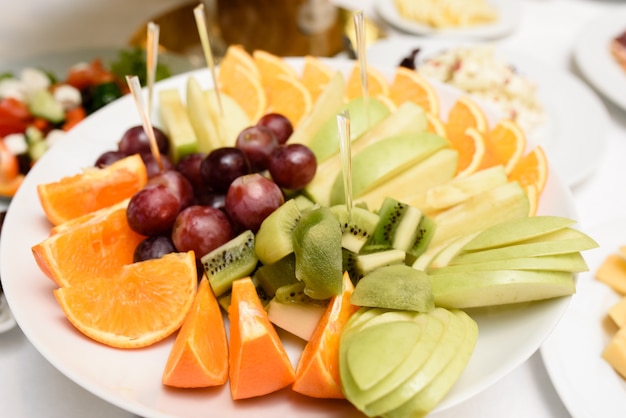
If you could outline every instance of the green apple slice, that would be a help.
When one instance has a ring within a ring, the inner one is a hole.
[[[569,272],[537,270],[496,270],[494,271],[465,271],[453,273],[443,273],[430,276],[436,305],[441,307],[462,309],[467,308],[490,306],[533,301],[571,295],[575,293],[575,283],[573,274]]]
[[[448,266],[443,266],[439,268],[429,268],[428,273],[432,275],[455,273],[461,273],[467,271],[482,271],[505,270],[509,269],[516,270],[549,270],[553,271],[578,272],[588,271],[588,267],[582,255],[578,252],[530,257],[523,257],[500,260],[496,260]]]
[[[429,384],[432,380],[442,372],[453,359],[462,345],[467,331],[465,321],[451,312],[444,310],[436,310],[431,314],[436,315],[450,315],[450,319],[442,337],[439,341],[428,360],[417,372],[412,375],[393,390],[379,399],[365,406],[364,411],[368,416],[379,416],[399,407],[413,397]]]
[[[249,117],[237,102],[231,97],[225,93],[220,92],[220,102],[222,107],[223,117],[220,113],[216,89],[209,89],[204,92],[209,108],[210,115],[217,134],[219,135],[219,142],[221,147],[228,146],[234,146],[236,142],[237,137],[242,130],[256,122],[250,121]]]
[[[199,152],[207,153],[216,148],[220,147],[221,143],[219,133],[212,117],[210,107],[206,96],[199,83],[195,77],[188,77],[186,92],[187,108],[187,112],[194,131],[197,138],[198,148]]]
[[[517,219],[495,225],[483,231],[479,234],[471,241],[467,243],[463,249],[465,251],[473,251],[505,246],[538,237],[573,225],[576,221],[563,217],[562,216],[535,216]]]
[[[170,141],[170,156],[173,162],[176,162],[185,155],[197,152],[198,148],[198,141],[189,116],[178,89],[161,90],[158,94],[160,115],[163,125],[164,130],[168,134]]]
[[[459,346],[455,356],[439,374],[422,390],[412,398],[397,409],[388,412],[384,415],[389,418],[420,417],[426,416],[429,413],[438,405],[458,380],[465,369],[474,351],[478,336],[478,327],[475,321],[462,311],[455,310],[454,314],[464,322],[466,329],[464,340]]]

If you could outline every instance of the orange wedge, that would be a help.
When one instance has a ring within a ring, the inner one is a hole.
[[[426,113],[427,121],[427,131],[438,135],[444,138],[447,138],[447,134],[446,130],[445,125],[441,119],[434,114],[428,112]]]
[[[336,72],[318,58],[310,55],[304,57],[304,63],[301,78],[301,80],[304,85],[309,91],[313,104],[315,102],[328,83]]]
[[[168,386],[184,388],[192,388],[216,386],[224,384],[228,378],[228,343],[221,311],[218,303],[211,289],[208,279],[204,276],[200,282],[194,302],[181,327],[169,355],[162,378],[162,383]]]
[[[435,115],[439,115],[440,109],[439,98],[433,86],[422,76],[415,71],[404,67],[397,67],[394,78],[391,83],[389,91],[390,97],[398,106],[407,101],[413,102],[422,107],[427,113],[431,113]]]
[[[96,341],[112,347],[123,348],[137,348],[151,345],[165,338],[173,333],[180,327],[193,303],[197,285],[197,274],[195,257],[192,251],[187,253],[172,253],[159,258],[127,265],[116,274],[108,277],[102,276],[84,281],[78,285],[54,290],[54,296],[68,319],[79,331]]]
[[[104,168],[90,168],[77,175],[66,177],[59,181],[38,185],[37,190],[42,207],[51,224],[56,225],[89,213],[112,205],[132,196],[147,184],[147,171],[140,155],[136,154],[118,161]]]
[[[458,153],[457,177],[462,177],[476,172],[481,165],[485,154],[485,141],[484,136],[476,129],[470,126],[462,136],[457,136],[450,140],[453,149],[455,149]]]
[[[122,267],[133,262],[133,255],[136,247],[145,237],[135,232],[129,227],[126,217],[126,209],[129,199],[120,203],[58,226],[54,228],[50,237],[32,247],[32,253],[40,269],[59,286],[63,287],[74,286],[98,277],[108,277],[119,273]]]
[[[507,119],[501,119],[492,130],[485,136],[488,156],[485,160],[484,167],[502,164],[507,174],[512,170],[524,153],[527,143],[525,133],[514,121]]]
[[[488,123],[485,115],[479,106],[471,99],[467,96],[461,96],[454,104],[449,111],[446,126],[447,135],[448,139],[452,140],[456,137],[461,137],[465,135],[466,129],[472,127],[482,133],[486,133],[488,129]]]
[[[218,83],[221,84],[223,77],[227,77],[228,73],[232,72],[236,66],[243,66],[256,77],[261,77],[252,55],[246,51],[242,45],[235,44],[228,47],[224,56],[219,64]]]
[[[536,188],[539,196],[544,188],[547,181],[548,173],[548,164],[546,156],[541,146],[535,146],[530,152],[525,155],[518,161],[509,174],[509,179],[518,181],[522,187],[526,187],[533,184]]]
[[[368,65],[366,73],[368,86],[368,93],[370,97],[383,96],[389,96],[389,84],[380,71]],[[360,67],[357,61],[353,67],[346,81],[346,96],[348,100],[363,96],[363,92]]]
[[[231,97],[239,104],[251,121],[257,121],[264,114],[267,107],[267,100],[265,91],[262,84],[260,76],[257,70],[256,74],[247,67],[241,64],[237,64],[227,72],[220,69],[220,90]]]
[[[274,81],[272,85],[272,92],[268,106],[268,112],[275,112],[283,115],[290,120],[294,127],[297,126],[301,119],[311,111],[312,107],[312,99],[309,92],[302,82],[295,78],[280,74]]]
[[[288,77],[298,78],[298,74],[296,72],[285,60],[278,56],[263,50],[255,50],[252,55],[254,62],[256,65],[260,74],[262,83],[265,86],[271,87],[272,83],[280,74]]]
[[[327,398],[344,399],[345,397],[341,388],[339,373],[339,343],[342,330],[350,317],[360,307],[350,304],[350,297],[354,288],[349,276],[346,272],[343,277],[342,290],[340,295],[332,297],[310,340],[304,348],[296,369],[296,377],[292,389],[297,392],[309,396],[319,398]]]

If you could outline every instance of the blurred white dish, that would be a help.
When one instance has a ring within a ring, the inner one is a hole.
[[[521,12],[520,4],[518,0],[491,0],[489,3],[493,5],[499,15],[498,19],[492,23],[463,28],[436,28],[407,19],[400,15],[394,3],[394,0],[379,0],[374,2],[376,10],[381,17],[389,24],[401,30],[412,34],[463,39],[491,39],[501,37],[510,33],[516,28],[519,23]]]
[[[533,143],[543,145],[550,162],[568,185],[573,186],[582,181],[595,170],[606,148],[606,134],[609,120],[605,106],[592,90],[573,75],[550,67],[544,63],[496,45],[496,53],[500,55],[521,73],[536,83],[538,97],[546,111],[548,120],[546,124],[529,137]],[[439,52],[462,45],[472,44],[445,40],[424,39],[412,37],[397,38],[382,40],[369,47],[367,51],[368,62],[374,65],[396,65],[414,49],[419,48],[416,65]]]
[[[574,57],[577,65],[586,79],[602,94],[622,109],[626,111],[626,72],[611,55],[610,48],[610,42],[615,37],[626,31],[626,8],[620,8],[590,22],[582,31],[575,42]]]
[[[170,390],[161,385],[161,376],[173,341],[173,337],[147,348],[138,350],[118,350],[95,342],[76,331],[67,321],[51,293],[55,286],[38,268],[31,254],[31,247],[47,237],[50,227],[40,207],[36,190],[38,184],[74,174],[94,162],[102,152],[113,149],[122,133],[129,127],[140,123],[133,100],[127,96],[96,112],[75,128],[37,163],[12,201],[4,226],[0,258],[5,291],[16,319],[24,333],[43,356],[68,377],[92,393],[122,408],[144,417],[190,417],[205,416],[209,410],[222,417],[363,417],[359,412],[345,401],[309,399],[286,389],[271,395],[240,402],[232,402],[228,386],[203,390]],[[541,302],[468,311],[479,325],[480,333],[475,352],[461,378],[436,410],[441,411],[476,395],[518,367],[536,351],[557,323],[568,305],[569,297]],[[538,213],[577,218],[571,194],[555,172],[550,172]],[[445,85],[436,85],[443,109],[448,109],[461,93]],[[157,89],[178,88],[184,94],[188,74],[183,74],[157,84]],[[292,361],[297,361],[303,342],[286,339],[285,344]],[[329,64],[347,74],[354,64],[346,60],[327,60]],[[204,86],[210,84],[209,70],[192,72]],[[302,69],[303,59],[289,59],[289,63],[297,69]],[[380,66],[382,72],[391,78],[393,68]]]
[[[576,293],[562,320],[541,348],[541,354],[548,373],[559,395],[573,418],[621,418],[626,416],[626,383],[600,355],[611,338],[606,322],[608,309],[620,299],[619,295],[606,285],[594,279],[594,273],[607,255],[616,252],[619,246],[626,244],[626,219],[606,223],[586,232],[599,243],[600,247],[588,252],[585,257],[589,266],[589,272],[579,275]]]

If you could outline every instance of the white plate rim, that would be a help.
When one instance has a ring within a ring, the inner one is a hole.
[[[139,121],[131,97],[126,97],[97,112],[76,128],[61,142],[47,153],[28,175],[9,208],[3,232],[9,237],[0,242],[0,264],[5,282],[5,292],[15,318],[25,334],[41,354],[66,376],[97,396],[124,409],[146,417],[189,416],[197,401],[197,392],[178,392],[172,401],[171,393],[160,386],[161,369],[154,364],[165,364],[172,338],[153,347],[134,351],[125,351],[121,357],[118,351],[88,340],[69,325],[50,295],[54,285],[38,271],[35,263],[26,261],[30,255],[30,247],[45,238],[49,227],[37,203],[36,184],[50,180],[50,171],[55,172],[55,177],[72,174],[86,163],[86,157],[91,156],[94,160],[101,152],[111,149],[117,139],[111,137],[111,131],[94,131],[109,115],[116,116],[118,134]],[[473,356],[463,376],[435,411],[441,411],[475,395],[493,384],[524,362],[535,352],[557,323],[569,302],[569,297],[544,302],[500,309],[494,323],[494,309],[471,312],[481,327],[476,353],[488,349],[488,353]],[[283,413],[301,416],[361,416],[356,410],[344,403],[299,398],[296,409],[291,402],[276,402],[296,395],[281,392],[245,403],[222,413],[222,417],[249,416],[252,407],[257,414],[263,406],[272,405],[271,417]],[[555,211],[560,215],[577,219],[575,207],[570,191],[559,179],[558,175],[551,170],[546,187],[547,192],[540,204],[539,213]],[[182,83],[189,74],[182,74],[158,84],[158,88],[178,88],[184,90]],[[502,338],[501,333],[512,331],[510,319],[520,318],[519,311],[524,311],[524,319],[518,323],[524,339],[518,340],[520,332]],[[33,305],[46,312],[46,326],[42,328],[40,315],[32,313],[32,298],[42,299]],[[227,387],[202,391],[210,396],[230,396]],[[111,375],[111,361],[117,366],[115,377]],[[206,69],[190,74],[208,76]],[[207,409],[206,396],[202,398],[202,411]],[[97,357],[99,361],[85,357],[84,352]],[[63,331],[63,339],[52,333]],[[316,406],[311,411],[301,405]],[[508,359],[502,364],[497,363],[499,358]],[[140,377],[136,376],[138,370],[146,373]],[[15,265],[18,258],[27,262]],[[476,384],[466,387],[474,378]]]
[[[519,22],[521,13],[521,6],[519,0],[490,0],[489,3],[493,5],[499,13],[499,17],[497,21],[492,23],[465,28],[435,28],[406,19],[400,15],[394,3],[394,0],[378,0],[374,2],[376,11],[386,22],[400,30],[417,35],[422,35],[442,37],[451,37],[463,39],[492,39],[504,36],[512,32],[517,26]]]
[[[610,52],[609,45],[612,38],[626,31],[626,7],[621,7],[592,20],[582,30],[575,42],[574,56],[575,62],[583,75],[593,87],[617,106],[626,111],[626,70],[621,68]]]
[[[521,73],[525,74],[538,85],[538,97],[545,106],[549,117],[555,121],[549,123],[546,136],[552,135],[547,142],[542,143],[551,163],[570,187],[577,185],[591,175],[598,166],[606,149],[609,124],[609,114],[604,104],[590,88],[575,76],[526,55],[518,53],[504,45],[496,45],[496,52],[507,58]],[[380,40],[367,49],[368,62],[375,65],[396,64],[413,49],[417,47],[422,48],[417,60],[455,46],[475,44],[467,42],[409,37]]]
[[[626,413],[626,380],[622,379],[601,356],[602,351],[610,339],[610,335],[603,327],[609,307],[620,299],[619,295],[608,286],[594,278],[594,273],[606,256],[614,252],[626,242],[626,217],[606,222],[589,229],[588,234],[598,242],[600,247],[589,252],[587,258],[590,271],[579,275],[577,290],[562,320],[541,347],[540,352],[548,374],[558,394],[573,418],[589,418],[601,416],[605,418],[614,418],[623,417]]]

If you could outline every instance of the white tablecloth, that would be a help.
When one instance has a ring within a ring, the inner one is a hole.
[[[57,0],[28,0],[21,2],[2,1],[0,8],[0,59],[5,61],[43,52],[86,47],[93,45],[122,45],[141,21],[182,2],[178,0],[125,1],[119,0]],[[27,340],[19,329],[0,335],[0,417],[23,418],[58,417],[68,418],[85,416],[120,418],[133,416],[90,394],[66,378],[46,361]],[[520,25],[515,32],[501,41],[520,52],[543,60],[550,65],[575,73],[572,64],[572,49],[581,30],[589,21],[620,5],[620,1],[580,0],[522,0],[522,16]],[[435,418],[563,417],[570,417],[551,383],[540,356],[537,352],[520,367],[481,394],[451,409],[431,415]],[[623,187],[626,171],[622,158],[626,155],[626,112],[604,100],[610,115],[607,150],[596,172],[573,190],[581,224],[586,228],[624,217],[626,212],[626,194]],[[374,16],[372,8],[373,0],[335,0],[335,4],[363,10],[370,16]],[[98,26],[87,24],[94,17],[102,24]],[[144,7],[149,4],[151,8],[148,13]],[[391,36],[397,33],[390,29]]]

